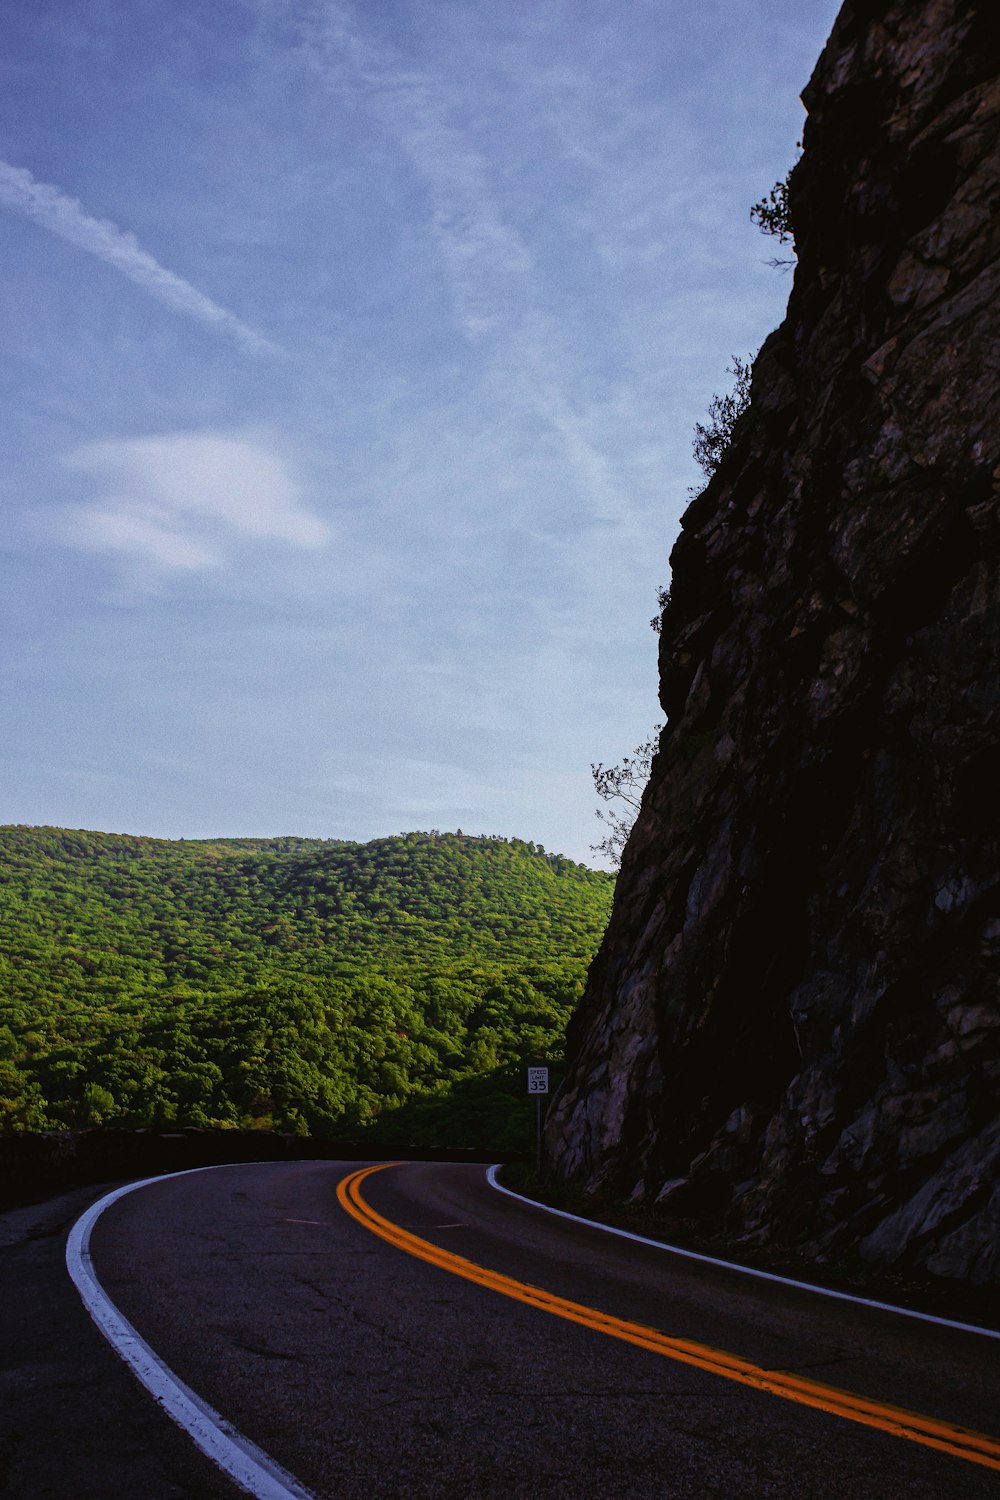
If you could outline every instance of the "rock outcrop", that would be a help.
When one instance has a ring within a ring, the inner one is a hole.
[[[684,516],[661,633],[661,699],[668,721],[638,819],[624,854],[611,923],[571,1031],[569,1073],[549,1112],[545,1138],[547,1176],[700,1219],[750,1243],[789,1244],[814,1257],[854,1252],[877,1266],[911,1266],[980,1284],[1000,1284],[1000,79],[1000,13],[995,0],[848,0],[803,97],[809,116],[789,195],[799,261],[785,322],[765,343],[754,365],[751,402],[719,469]]]

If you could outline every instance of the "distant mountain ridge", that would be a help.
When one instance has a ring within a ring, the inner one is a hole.
[[[592,952],[603,930],[610,904],[611,877],[523,841],[445,833],[413,833],[361,843],[301,838],[168,840],[76,830],[0,826],[0,954],[8,951],[10,912],[31,910],[35,934],[94,939],[91,960],[99,962],[111,931],[127,933],[167,975],[183,977],[210,941],[207,957],[216,975],[221,961],[245,973],[255,938],[283,951],[283,964],[300,967],[294,955],[305,953],[324,971],[373,962],[526,958],[534,964]],[[236,921],[240,937],[230,944],[226,932]]]
[[[65,828],[0,827],[0,1125],[19,1129],[87,1124],[260,1126],[315,1131],[371,1124],[418,1097],[440,1099],[455,1086],[500,1070],[506,1081],[523,1060],[558,1058],[565,1024],[609,913],[613,878],[524,841],[446,833],[411,833],[364,843],[302,838],[164,840]]]

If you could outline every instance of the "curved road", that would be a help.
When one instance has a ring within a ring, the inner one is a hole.
[[[931,1417],[930,1441],[951,1443],[950,1423],[1000,1437],[998,1342],[739,1276],[560,1219],[489,1188],[483,1167],[402,1163],[357,1179],[351,1192],[336,1189],[356,1169],[350,1164],[307,1162],[230,1167],[163,1179],[120,1198],[99,1219],[91,1242],[96,1272],[108,1294],[167,1366],[321,1500],[477,1500],[695,1497],[699,1500],[844,1500],[1000,1497],[1000,1442],[981,1450],[993,1468],[758,1389],[760,1375],[814,1396],[818,1385],[858,1394],[868,1405],[905,1408]],[[163,1493],[233,1496],[234,1487],[195,1452],[198,1481]],[[714,1350],[728,1351],[731,1378],[710,1368]],[[610,1331],[586,1325],[567,1302]]]

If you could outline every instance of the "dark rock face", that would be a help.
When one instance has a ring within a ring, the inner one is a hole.
[[[816,1256],[856,1249],[875,1265],[909,1265],[978,1283],[1000,1283],[1000,78],[1000,11],[995,0],[861,0],[845,5],[806,92],[805,153],[792,178],[791,203],[799,261],[786,321],[766,342],[754,366],[751,405],[717,474],[684,516],[661,638],[661,700],[669,720],[620,873],[613,917],[571,1034],[569,1075],[549,1113],[545,1142],[548,1175],[689,1214],[751,1241],[793,1244]]]

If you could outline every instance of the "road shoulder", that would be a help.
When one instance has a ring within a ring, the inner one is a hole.
[[[0,1213],[0,1375],[0,1492],[6,1500],[108,1500],[108,1496],[141,1494],[149,1500],[237,1500],[238,1492],[195,1450],[132,1377],[92,1323],[64,1267],[65,1242],[70,1228],[87,1206],[117,1184],[111,1183],[76,1189],[46,1200]]]

